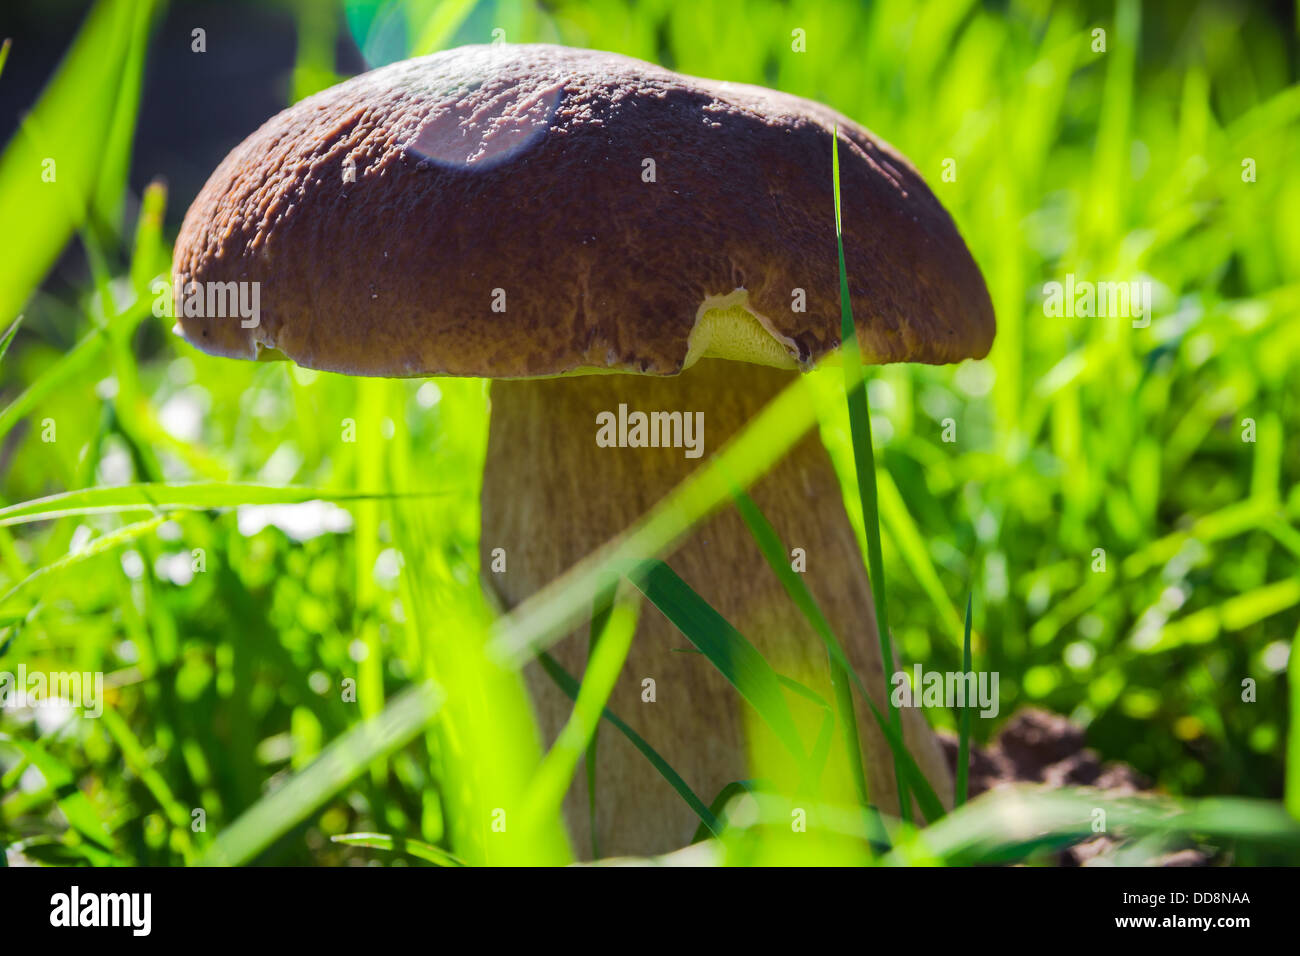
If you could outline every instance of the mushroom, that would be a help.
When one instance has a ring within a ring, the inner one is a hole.
[[[948,214],[907,160],[863,128],[818,103],[758,87],[690,78],[619,55],[545,45],[469,46],[381,68],[333,87],[276,115],[232,152],[212,176],[186,215],[173,259],[178,284],[260,283],[256,322],[181,311],[182,334],[204,351],[248,360],[278,353],[306,367],[364,376],[479,376],[492,378],[490,435],[482,492],[482,550],[485,582],[510,609],[643,515],[799,374],[840,345],[839,293],[831,169],[833,129],[839,129],[846,270],[864,361],[946,363],[987,354],[994,332],[993,310],[980,273]],[[686,642],[657,611],[648,609],[610,703],[706,800],[747,774],[745,728],[738,696],[700,655],[674,653]],[[816,435],[808,435],[750,491],[787,546],[807,553],[806,582],[883,713],[888,686],[866,573],[831,462]],[[797,673],[826,672],[824,647],[786,595],[736,512],[728,509],[697,527],[666,560],[778,667]],[[690,810],[626,739],[606,733],[599,744],[597,830],[606,853],[653,853],[684,844],[697,824]],[[860,703],[858,716],[872,801],[888,812],[899,810],[891,755],[874,720]],[[904,708],[902,719],[909,750],[942,799],[951,800],[951,778],[935,736],[918,710]],[[682,413],[682,441],[674,441],[676,418],[659,418],[660,447],[602,447],[599,430],[638,413]],[[572,705],[534,664],[528,676],[542,732],[553,740]],[[590,847],[584,783],[573,784],[564,807],[577,847]],[[561,664],[581,674],[588,641],[570,638],[553,649]],[[496,547],[509,554],[506,574],[487,571]],[[655,680],[655,703],[642,701],[643,679]],[[700,412],[704,435],[684,432]]]

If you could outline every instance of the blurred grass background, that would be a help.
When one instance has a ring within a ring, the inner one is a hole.
[[[481,381],[360,381],[286,366],[212,360],[184,344],[149,313],[179,219],[208,170],[274,110],[363,68],[463,43],[544,41],[614,50],[697,75],[769,85],[826,102],[874,130],[909,156],[956,220],[990,284],[1000,328],[991,357],[952,368],[885,367],[870,382],[891,619],[902,657],[936,670],[960,670],[964,595],[975,590],[977,667],[1001,673],[1002,720],[1027,703],[1072,716],[1105,758],[1127,760],[1172,795],[1281,796],[1287,740],[1289,656],[1300,628],[1300,447],[1296,368],[1300,350],[1300,187],[1297,5],[1220,2],[882,2],[715,0],[624,2],[313,2],[209,5],[142,1],[14,6],[0,30],[14,41],[0,78],[7,146],[0,162],[0,327],[22,318],[0,367],[0,507],[79,488],[204,481],[213,492],[149,514],[81,514],[25,524],[0,511],[0,669],[103,670],[110,689],[104,720],[68,720],[56,712],[0,712],[0,840],[13,855],[40,861],[178,863],[210,858],[320,864],[406,857],[328,841],[333,835],[370,830],[446,847],[471,863],[563,858],[555,832],[503,851],[489,840],[489,813],[529,778],[540,756],[518,679],[481,655],[492,618],[477,585],[478,486],[486,438],[486,388]],[[1153,322],[1044,316],[1043,283],[1148,279],[1156,290]],[[856,502],[841,377],[813,374],[823,435]],[[239,490],[243,482],[368,494],[429,493],[284,508],[285,494]],[[345,734],[331,773],[313,771],[317,789],[279,787]],[[207,53],[191,52],[192,29],[205,28]],[[988,739],[999,722],[973,720],[976,739]],[[46,158],[57,161],[56,183],[41,181]],[[805,30],[806,52],[792,51],[792,30]]]

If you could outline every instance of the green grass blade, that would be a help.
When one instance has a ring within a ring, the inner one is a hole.
[[[1300,626],[1292,638],[1288,667],[1289,702],[1290,716],[1287,743],[1285,778],[1285,804],[1291,816],[1300,822]]]
[[[120,229],[125,195],[127,191],[137,116],[139,110],[150,27],[154,12],[155,0],[139,0],[129,5],[132,19],[127,26],[127,48],[122,62],[118,88],[113,99],[111,119],[101,156],[91,207],[102,223],[115,231]]]
[[[152,296],[151,281],[170,272],[171,254],[165,243],[163,233],[164,220],[168,194],[166,184],[159,179],[149,183],[143,194],[133,245],[130,268],[132,286],[140,296]]]
[[[433,53],[443,49],[473,10],[476,0],[443,0],[428,18],[410,52],[410,56],[421,56]]]
[[[755,710],[786,748],[802,763],[806,761],[806,754],[782,691],[778,675],[753,645],[733,626],[706,602],[663,561],[649,559],[629,575],[632,582],[714,666]]]
[[[2,336],[0,336],[0,361],[2,361],[18,331],[23,319],[23,315],[19,314],[12,322]]]
[[[933,605],[943,625],[943,631],[956,642],[961,632],[961,621],[953,604],[944,589],[927,548],[924,536],[914,521],[898,488],[888,470],[878,472],[877,489],[881,517],[898,552]]]
[[[897,771],[902,781],[907,783],[914,791],[914,795],[924,817],[931,824],[945,816],[945,811],[931,784],[922,773],[907,749],[899,730],[889,724],[871,699],[864,698],[883,734],[894,758]]]
[[[190,813],[176,798],[164,776],[154,764],[154,752],[143,746],[122,715],[112,707],[105,707],[101,716],[102,724],[122,753],[124,763],[145,787],[163,812],[175,832],[175,838],[182,848],[187,863],[191,861],[193,851]]]
[[[167,520],[166,514],[133,524],[101,536],[83,548],[33,572],[16,584],[0,598],[0,609],[4,608],[15,596],[33,584],[57,575],[75,565],[113,550],[127,543],[150,533]]]
[[[885,722],[869,696],[861,680],[849,663],[842,648],[816,602],[804,583],[783,560],[776,563],[769,559],[775,569],[783,568],[791,572],[788,588],[792,588],[791,597],[806,615],[826,644],[828,655],[846,676],[854,682],[884,732],[898,770],[916,791],[915,795],[927,820],[937,820],[945,814],[942,803],[904,745],[900,731]],[[750,523],[762,550],[773,558],[784,555],[784,548],[775,532],[755,504],[742,492],[737,492],[737,506],[746,522]],[[870,832],[883,832],[877,820],[868,820]],[[777,574],[784,582],[789,579],[781,569]],[[842,695],[837,688],[837,702]]]
[[[571,782],[578,762],[587,751],[607,702],[621,673],[636,630],[639,613],[639,600],[631,600],[621,592],[610,608],[599,638],[594,644],[571,715],[537,770],[525,797],[524,824],[528,828],[544,817],[558,813],[565,794]]]
[[[1013,862],[1036,850],[1054,849],[1094,835],[1095,810],[1104,809],[1108,832],[1118,830],[1136,835],[1171,834],[1300,847],[1300,826],[1278,803],[1248,798],[1205,798],[1198,800],[1177,800],[1152,796],[1112,796],[1092,790],[1051,790],[1021,786],[998,789],[982,795],[950,813],[942,821],[901,841],[889,863],[906,864],[917,847],[923,847],[922,856],[940,858],[953,866]]]
[[[331,837],[331,842],[349,846],[357,846],[378,849],[410,856],[445,867],[466,867],[465,862],[447,851],[422,841],[378,833],[350,833]]]
[[[824,711],[831,712],[831,707],[824,698],[806,685],[792,678],[778,674],[777,679],[781,686],[811,702]]]
[[[960,806],[966,802],[968,794],[970,730],[970,724],[972,707],[970,701],[964,701],[959,720],[959,740],[955,789],[954,806]],[[968,594],[968,599],[965,617],[963,655],[963,673],[970,673],[972,668],[971,630],[972,624],[972,594]]]
[[[841,200],[838,155],[838,128],[833,133],[833,179],[841,307],[841,351],[854,457],[868,550],[868,567],[881,648],[883,670],[886,680],[895,665],[888,623],[873,445],[861,353],[857,337],[849,290],[841,225]],[[911,806],[897,753],[895,753],[895,770],[902,820],[911,821]],[[889,721],[902,742],[901,718],[893,704],[892,696],[886,694]]]
[[[734,797],[743,794],[757,792],[757,781],[745,780],[730,782],[722,789],[709,806],[709,810],[713,813],[724,828],[726,824],[725,811],[726,807]],[[702,822],[697,828],[691,840],[691,844],[698,843],[710,837],[710,832]]]
[[[393,699],[380,715],[355,726],[329,744],[315,761],[275,791],[262,798],[219,834],[200,861],[206,865],[238,865],[248,862],[275,840],[302,821],[365,771],[369,764],[390,754],[407,743],[423,730],[438,711],[443,694],[431,682],[414,686]]]
[[[124,151],[130,150],[139,77],[144,55],[144,40],[154,5],[152,0],[102,0],[92,8],[71,47],[19,130],[0,157],[0,235],[24,239],[7,243],[0,261],[0,318],[15,316],[89,213],[109,213],[96,207],[97,200],[108,199],[116,205],[122,196],[100,193],[99,183],[107,175],[110,183],[124,183]],[[44,183],[41,178],[46,170],[55,180]]]
[[[78,833],[107,850],[117,852],[107,824],[103,821],[86,795],[78,788],[73,770],[64,762],[50,753],[43,745],[37,742],[9,738],[8,742],[19,749],[27,759],[41,774],[68,822]]]
[[[826,706],[821,726],[809,757],[810,779],[816,780],[820,777],[826,766],[833,740],[836,721],[836,713],[831,707]]]
[[[710,809],[666,760],[624,721],[606,707],[600,715],[622,733],[651,764],[696,814],[708,830],[716,836],[721,836],[722,826]],[[576,701],[580,690],[579,682],[571,675],[548,653],[543,652],[538,655],[539,663],[547,674],[570,699]]]
[[[596,822],[596,811],[597,767],[599,732],[599,720],[597,720],[584,755],[584,763],[588,800],[588,820],[591,839],[593,859],[599,859],[601,855]],[[613,601],[599,598],[594,606],[589,635],[588,659],[592,656],[600,636],[608,625],[613,608]]]
[[[86,335],[76,346],[63,355],[33,383],[32,383],[0,412],[0,441],[4,438],[19,420],[40,402],[71,378],[78,378],[89,371],[98,358],[106,340],[101,328]]]
[[[95,487],[62,493],[0,508],[0,527],[81,515],[170,509],[187,510],[213,510],[248,505],[297,504],[320,500],[343,502],[399,497],[388,493],[371,494],[347,491],[334,491],[297,486],[280,486],[233,482],[174,483],[168,482]],[[403,497],[427,497],[442,493],[432,492]]]
[[[793,601],[826,646],[836,703],[836,710],[841,723],[846,751],[859,803],[865,807],[869,801],[859,733],[852,697],[852,682],[856,682],[865,696],[865,688],[847,660],[841,645],[803,579],[790,565],[785,547],[775,530],[749,495],[737,488],[732,494],[737,508],[768,563]]]

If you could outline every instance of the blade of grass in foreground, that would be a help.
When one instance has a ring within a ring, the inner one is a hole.
[[[961,620],[955,607],[944,590],[931,557],[924,537],[910,513],[896,484],[888,470],[884,469],[877,473],[877,488],[881,519],[906,566],[911,570],[916,582],[929,598],[942,624],[943,632],[957,642],[961,633]]]
[[[920,771],[903,744],[901,736],[891,732],[883,722],[862,681],[847,659],[838,640],[802,579],[792,570],[784,559],[785,550],[774,530],[751,499],[742,492],[736,492],[738,508],[760,544],[761,548],[796,604],[801,609],[825,644],[833,667],[838,667],[845,679],[845,688],[850,677],[886,732],[886,742],[909,784],[916,789],[918,801],[927,819],[933,821],[944,814],[942,805],[929,782]],[[871,821],[873,832],[884,832],[876,819]],[[853,707],[850,694],[846,706]],[[837,702],[841,693],[837,683]],[[852,725],[856,736],[856,719]],[[860,746],[856,747],[860,760]]]
[[[749,495],[737,488],[732,494],[738,510],[768,563],[793,601],[826,645],[837,709],[841,723],[844,742],[858,800],[863,807],[869,806],[869,799],[849,674],[858,683],[860,691],[865,695],[865,689],[850,665],[840,643],[803,580],[790,566],[785,548],[775,530]]]
[[[101,0],[92,7],[68,52],[0,157],[0,309],[0,321],[16,315],[78,228],[92,215],[111,222],[115,210],[101,207],[106,200],[119,208],[131,144],[148,31],[155,4],[150,0]],[[48,172],[56,185],[33,185],[33,176]]]
[[[170,271],[171,251],[164,241],[163,231],[168,193],[165,181],[156,178],[147,185],[142,195],[130,263],[131,283],[138,295],[152,294],[151,279],[160,278]]]
[[[806,764],[807,757],[782,691],[778,676],[758,650],[733,626],[705,601],[662,560],[649,560],[641,564],[630,576],[633,583],[714,666],[755,710],[776,736],[802,766]]]
[[[1290,700],[1290,717],[1288,734],[1285,779],[1285,803],[1290,815],[1300,822],[1300,626],[1292,640],[1288,671],[1288,677]]]
[[[8,590],[0,599],[0,608],[6,607],[11,599],[34,583],[59,574],[70,567],[113,550],[122,545],[151,533],[167,520],[168,515],[160,515],[151,519],[130,525],[97,538],[85,547],[31,573]],[[0,616],[0,622],[7,622],[12,611]]]
[[[507,833],[492,829],[499,808],[516,820],[527,787],[544,757],[523,675],[499,666],[485,653],[493,616],[480,577],[447,550],[463,526],[465,504],[478,500],[477,479],[458,493],[434,498],[401,497],[426,485],[431,468],[464,469],[477,476],[485,448],[479,442],[486,416],[486,395],[481,382],[449,379],[440,381],[439,421],[447,442],[438,441],[434,457],[416,457],[421,442],[412,436],[407,414],[396,414],[394,440],[386,442],[385,489],[397,494],[386,511],[393,544],[403,557],[404,569],[399,577],[405,623],[393,634],[406,649],[401,658],[409,667],[449,689],[444,706],[423,737],[438,785],[434,793],[420,783],[426,794],[420,829],[409,834],[446,847],[470,865],[566,865],[573,859],[562,822],[557,818],[530,833],[511,822]],[[453,626],[455,639],[441,639]]]
[[[39,770],[48,788],[54,795],[59,809],[75,831],[109,851],[116,852],[116,848],[108,827],[100,817],[92,803],[77,785],[76,776],[69,766],[49,752],[41,743],[9,737],[8,742],[20,750],[28,761]]]
[[[331,842],[351,846],[357,846],[384,850],[397,853],[404,853],[413,857],[445,867],[461,867],[466,866],[465,862],[452,854],[440,848],[424,842],[378,833],[350,833],[331,837]]]
[[[0,339],[0,361],[2,361],[21,324],[24,316],[20,314],[13,321]]]
[[[70,350],[64,354],[36,380],[0,411],[0,439],[4,438],[17,423],[44,398],[69,379],[80,378],[96,361],[105,343],[104,329],[95,329],[84,337]]]
[[[189,810],[178,801],[163,775],[154,764],[158,754],[143,746],[122,715],[112,706],[104,708],[100,718],[103,726],[121,751],[124,763],[151,795],[175,831],[174,837],[187,864],[191,863],[195,854],[190,826],[191,818]]]
[[[730,783],[725,786],[710,805],[709,809],[725,827],[725,816],[724,812],[727,806],[734,797],[744,794],[757,792],[758,788],[755,781],[741,780]],[[697,828],[691,840],[692,844],[701,842],[710,836],[708,830],[702,822]]]
[[[960,806],[965,803],[968,795],[970,721],[971,708],[969,701],[964,701],[959,720],[959,739],[954,806]],[[968,593],[968,599],[965,617],[963,661],[963,673],[970,674],[972,667],[971,636],[973,595]]]
[[[873,444],[870,425],[870,414],[863,375],[861,354],[850,299],[841,225],[841,201],[838,153],[838,127],[833,131],[833,181],[841,306],[841,349],[855,466],[862,503],[864,525],[868,548],[868,565],[882,656],[882,667],[887,679],[895,665],[889,630],[884,580]],[[897,753],[895,753],[895,770],[901,817],[906,823],[911,821],[911,805]],[[892,695],[886,694],[889,722],[902,742],[901,718],[893,704]]]
[[[96,487],[67,492],[0,508],[0,527],[79,515],[168,509],[209,510],[247,505],[294,504],[320,500],[335,501],[356,501],[399,497],[390,493],[371,494],[348,491],[335,491],[299,486],[279,486],[232,482],[206,482],[202,483],[145,483],[106,487]],[[431,497],[449,492],[410,493],[404,497]]]
[[[687,784],[681,776],[642,738],[625,722],[606,707],[602,712],[602,717],[622,733],[651,764],[697,815],[713,835],[720,836],[723,828],[711,810]],[[547,674],[567,696],[576,701],[580,689],[578,681],[563,668],[549,653],[541,652],[538,656],[538,662]]]
[[[749,642],[663,562],[646,561],[630,575],[632,581],[714,665],[755,709],[804,769],[808,771],[812,766],[795,729],[793,719],[778,688],[795,683],[777,674]],[[906,748],[901,733],[886,723],[869,697],[864,698],[880,726],[893,755],[898,773],[916,789],[916,798],[927,820],[934,821],[945,815],[942,804]]]
[[[314,762],[288,780],[284,785],[262,798],[220,833],[201,860],[204,865],[240,865],[252,859],[271,843],[319,808],[334,795],[363,773],[372,762],[390,754],[410,741],[427,726],[439,708],[443,695],[430,681],[411,688],[392,700],[382,713],[350,729],[327,746]]]
[[[1064,843],[1093,836],[1095,812],[1098,807],[1105,809],[1108,831],[1122,830],[1137,835],[1156,833],[1196,835],[1300,847],[1300,825],[1291,819],[1279,803],[1245,798],[1206,798],[1186,801],[1150,796],[1111,796],[1092,790],[1044,790],[1036,787],[1020,786],[996,789],[973,800],[924,831],[911,831],[890,857],[889,863],[907,865],[919,853],[922,858],[939,858],[952,865],[1014,862],[1039,849],[1055,849]]]
[[[588,799],[588,819],[593,859],[599,859],[601,855],[596,824],[596,800],[599,721],[597,721],[584,755],[584,760]],[[593,655],[595,646],[608,623],[612,610],[612,602],[598,600],[594,608],[589,633],[588,658]]]
[[[119,85],[112,102],[111,118],[103,148],[99,156],[95,187],[91,199],[91,210],[115,231],[120,231],[125,196],[128,188],[128,178],[149,42],[149,29],[154,13],[155,0],[136,0],[128,5],[131,20],[125,26],[127,37],[127,50],[121,66]]]
[[[523,816],[525,827],[530,827],[546,816],[558,813],[579,761],[593,738],[601,716],[622,670],[636,630],[640,606],[639,601],[622,592],[610,608],[599,637],[594,643],[572,713],[534,775],[526,795]]]
[[[886,721],[869,696],[865,701],[882,732],[894,758],[897,774],[915,790],[914,796],[926,821],[932,823],[945,816],[945,811],[935,792],[906,748],[902,735],[898,730]]]

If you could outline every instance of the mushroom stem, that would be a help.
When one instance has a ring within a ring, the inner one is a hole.
[[[492,386],[491,427],[482,495],[483,574],[506,607],[513,607],[638,519],[791,382],[791,372],[738,362],[703,360],[677,377],[593,375],[545,380],[496,381]],[[609,705],[666,759],[706,803],[728,784],[751,776],[746,722],[737,693],[702,655],[676,652],[690,645],[659,611],[647,606]],[[883,715],[887,690],[869,583],[833,467],[816,434],[809,434],[749,492],[789,549],[802,548],[806,556],[805,581]],[[694,529],[666,561],[683,579],[747,637],[777,670],[802,681],[833,702],[824,645],[786,594],[737,511],[728,507]],[[688,842],[699,820],[626,738],[605,729],[598,746],[596,821],[600,846],[604,854],[663,853]],[[597,414],[618,411],[620,403],[635,411],[704,412],[704,458],[688,458],[681,447],[597,447]],[[899,812],[891,753],[869,709],[859,699],[857,716],[871,801],[887,813]],[[908,749],[943,801],[952,798],[951,777],[936,738],[918,709],[901,713]],[[554,741],[573,705],[534,664],[527,674],[545,741]],[[575,782],[565,800],[565,814],[579,854],[591,848],[585,783]],[[551,650],[570,673],[582,674],[589,641],[575,633]],[[507,571],[491,574],[489,554],[497,547],[507,549]],[[643,700],[644,679],[654,679],[654,702]]]

